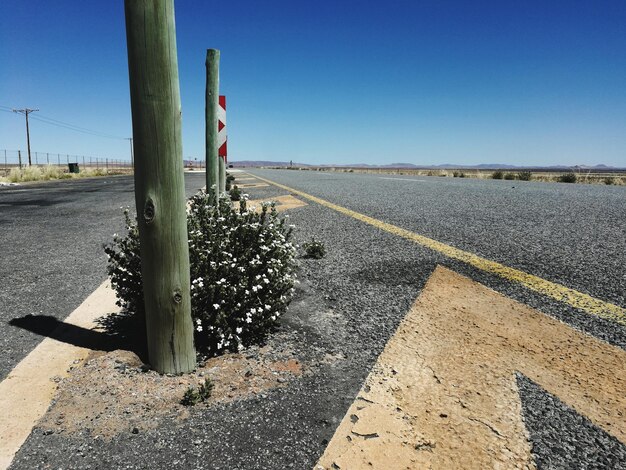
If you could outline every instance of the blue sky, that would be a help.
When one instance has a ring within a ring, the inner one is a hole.
[[[606,164],[626,167],[626,1],[611,1],[392,1],[200,1],[175,1],[185,157],[204,157],[204,62],[207,47],[221,49],[221,93],[228,96],[229,159],[293,161],[315,164],[381,163],[452,164],[505,163],[524,165],[561,164]],[[34,120],[31,124],[32,150],[97,156],[128,157],[131,126],[123,1],[5,0],[0,5],[0,107],[0,149],[25,149],[24,117],[6,112],[6,108],[40,108],[39,115],[113,136],[119,139],[80,133]]]

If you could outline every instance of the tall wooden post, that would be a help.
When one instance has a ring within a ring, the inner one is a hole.
[[[219,191],[220,195],[225,193],[226,171],[225,158],[223,157],[218,157],[219,163]]]
[[[138,218],[149,361],[154,369],[161,373],[182,373],[191,371],[196,367],[190,297],[190,275],[182,149],[181,114],[173,0],[125,0],[126,23],[135,166],[135,195]]]
[[[217,201],[220,194],[218,144],[218,127],[217,108],[219,104],[219,69],[220,51],[215,49],[208,49],[206,56],[206,91],[205,98],[206,102],[205,111],[206,141],[205,139],[206,151],[206,191]]]

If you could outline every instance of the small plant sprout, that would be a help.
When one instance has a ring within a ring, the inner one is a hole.
[[[207,377],[203,383],[199,384],[197,390],[194,386],[189,386],[186,390],[181,400],[181,404],[185,406],[193,406],[199,403],[207,401],[211,396],[214,385],[210,378]]]
[[[324,244],[320,241],[316,241],[313,237],[311,242],[304,243],[303,247],[305,251],[305,258],[320,259],[324,257],[326,252]]]
[[[199,395],[195,388],[191,386],[185,391],[185,392],[181,401],[181,404],[185,406],[193,406],[199,403],[200,399]]]
[[[201,401],[205,401],[209,399],[212,393],[212,391],[214,387],[214,385],[210,378],[207,377],[204,382],[199,385],[198,390],[198,395]]]

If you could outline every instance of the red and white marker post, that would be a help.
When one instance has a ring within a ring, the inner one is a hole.
[[[226,114],[226,97],[223,95],[219,95],[219,105],[217,109],[218,127],[218,135],[217,139],[218,143],[219,171],[219,187],[220,193],[224,193],[226,184],[227,141]]]

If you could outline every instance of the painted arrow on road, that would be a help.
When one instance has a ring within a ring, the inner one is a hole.
[[[316,468],[320,469],[405,468],[535,468],[524,423],[515,373],[522,373],[622,443],[626,443],[626,352],[581,332],[447,269],[438,266],[414,305],[386,347],[339,427]]]

